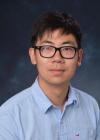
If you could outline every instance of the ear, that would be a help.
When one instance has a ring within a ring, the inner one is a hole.
[[[83,48],[79,49],[78,56],[78,66],[81,66],[81,64],[83,57],[83,49],[81,49]]]
[[[29,48],[29,53],[30,59],[32,64],[35,65],[36,63],[36,54],[34,48]]]

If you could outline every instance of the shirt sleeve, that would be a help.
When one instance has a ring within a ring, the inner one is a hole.
[[[99,120],[97,124],[97,132],[96,130],[97,133],[96,140],[100,140],[100,110],[99,113]]]
[[[17,136],[17,126],[14,119],[14,114],[10,112],[6,111],[2,111],[0,108],[0,140],[19,140]]]

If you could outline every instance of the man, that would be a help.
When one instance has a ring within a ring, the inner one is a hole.
[[[77,21],[71,16],[64,13],[56,12],[47,12],[38,18],[33,27],[32,40],[32,48],[29,49],[29,53],[32,64],[37,66],[38,74],[36,81],[34,82],[32,86],[16,95],[3,104],[0,109],[0,140],[100,140],[100,119],[99,108],[97,103],[94,98],[87,94],[71,86],[70,81],[74,75],[76,70],[81,64],[83,54],[83,50],[81,47],[81,34],[80,27]]]

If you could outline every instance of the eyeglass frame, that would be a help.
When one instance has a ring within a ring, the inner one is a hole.
[[[38,49],[41,57],[46,58],[50,58],[54,57],[54,56],[58,50],[62,58],[67,59],[73,59],[75,56],[77,51],[81,49],[75,46],[70,46],[72,45],[68,46],[65,46],[57,48],[57,47],[50,45],[44,45],[38,46],[34,45],[36,46],[31,46],[35,49]],[[41,48],[45,46],[51,46],[49,47],[55,48],[55,52],[54,53],[51,57],[47,57],[43,56],[41,52]],[[65,47],[69,47],[74,49],[75,51],[74,56],[70,58],[63,57],[63,56],[60,50]]]

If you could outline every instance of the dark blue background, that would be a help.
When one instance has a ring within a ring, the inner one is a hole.
[[[100,14],[99,16],[100,10],[100,4],[99,0],[1,0],[0,3],[0,104],[1,104],[9,98],[18,92],[31,85],[35,78],[35,70],[33,66],[31,65],[28,54],[28,48],[29,48],[31,44],[30,43],[32,28],[32,23],[37,16],[42,12],[52,10],[64,11],[69,13],[71,14],[76,18],[77,18],[81,25],[82,31],[84,35],[83,38],[82,46],[83,46],[85,52],[84,57],[81,68],[79,68],[75,77],[72,81],[72,83],[74,86],[87,92],[96,98],[100,105],[100,48]]]

